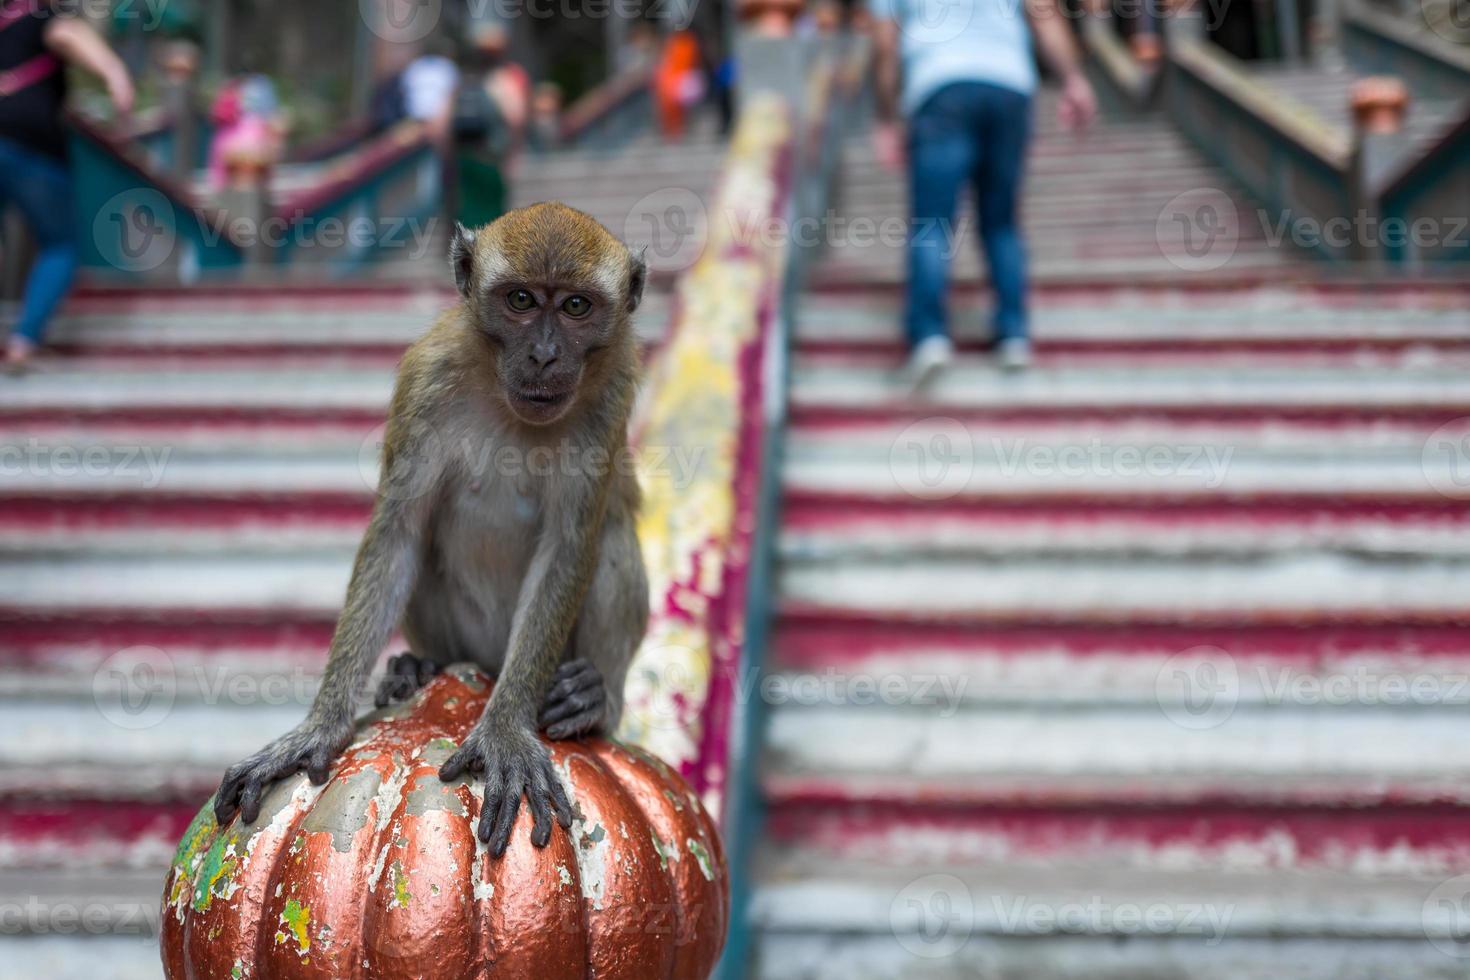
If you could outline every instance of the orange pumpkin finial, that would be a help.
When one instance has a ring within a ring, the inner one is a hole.
[[[480,715],[491,688],[488,678],[468,668],[452,668],[403,705],[369,717],[325,786],[313,788],[302,774],[273,786],[255,824],[218,826],[207,802],[178,848],[165,888],[161,940],[166,977],[387,978],[410,976],[458,980],[486,974],[560,979],[602,976],[707,978],[722,949],[729,907],[725,859],[714,824],[684,780],[648,754],[601,738],[547,743],[580,813],[569,833],[554,827],[550,845],[539,850],[529,843],[529,812],[523,807],[508,852],[495,860],[473,835],[482,793],[464,780],[441,783],[436,771]]]

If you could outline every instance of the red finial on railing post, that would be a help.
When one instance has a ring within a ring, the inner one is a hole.
[[[795,21],[800,15],[804,6],[804,0],[738,0],[737,11],[742,24],[753,33],[759,36],[773,38],[787,38],[793,36]]]
[[[1130,37],[1129,46],[1134,59],[1143,67],[1152,70],[1158,67],[1163,57],[1163,48],[1161,36],[1152,30],[1141,30]]]
[[[1362,79],[1354,84],[1351,91],[1351,106],[1356,127],[1360,134],[1375,135],[1385,135],[1399,132],[1402,128],[1409,101],[1409,92],[1404,82],[1394,76],[1374,76]]]

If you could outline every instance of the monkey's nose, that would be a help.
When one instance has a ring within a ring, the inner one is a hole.
[[[531,349],[529,356],[531,361],[539,369],[543,371],[554,363],[559,357],[559,346],[553,343],[535,343]]]

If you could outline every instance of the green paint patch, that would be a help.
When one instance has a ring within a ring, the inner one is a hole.
[[[193,905],[195,912],[203,912],[207,910],[215,897],[228,898],[232,891],[233,877],[238,868],[239,860],[234,848],[237,838],[229,834],[216,837],[204,858],[195,882]]]
[[[211,798],[193,819],[181,839],[174,857],[174,864],[184,870],[192,871],[198,855],[210,845],[219,829],[213,815],[213,798]]]
[[[310,949],[310,938],[307,930],[310,920],[309,908],[302,906],[296,899],[287,900],[279,920],[284,929],[276,932],[275,939],[276,943],[283,943],[289,938],[294,938],[298,946],[298,952],[304,958]]]
[[[709,853],[702,843],[690,837],[687,841],[687,848],[695,858],[702,874],[709,881],[714,881],[713,866]]]
[[[245,972],[243,964],[241,960],[237,959],[234,963],[231,969],[231,977],[235,980],[240,980],[245,976]]]
[[[394,895],[392,905],[402,908],[407,908],[412,898],[411,894],[408,889],[408,876],[403,870],[400,862],[395,860],[392,866],[393,882],[393,889]]]
[[[663,789],[663,794],[676,811],[682,812],[684,809],[684,804],[682,800],[679,796],[669,789]]]
[[[677,848],[661,839],[657,834],[650,831],[650,836],[659,858],[661,870],[667,870],[670,859],[677,860],[679,856]]]

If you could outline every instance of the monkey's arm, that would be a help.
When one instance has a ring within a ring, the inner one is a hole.
[[[537,736],[538,716],[567,644],[592,577],[607,501],[607,481],[584,480],[563,489],[548,513],[548,519],[523,586],[511,628],[506,661],[482,717],[456,753],[440,768],[441,779],[452,780],[466,771],[482,772],[486,786],[477,833],[497,858],[504,852],[524,793],[534,818],[531,840],[537,847],[548,844],[553,816],[565,829],[571,826],[572,806],[551,764],[550,755]]]
[[[402,615],[419,571],[429,513],[443,462],[429,447],[417,445],[397,425],[388,430],[383,472],[372,517],[357,554],[343,610],[336,627],[322,683],[304,723],[228,770],[215,797],[216,820],[224,824],[237,809],[246,823],[255,821],[263,793],[272,783],[304,768],[314,784],[325,783],[332,762],[351,739],[357,702],[373,664]]]

